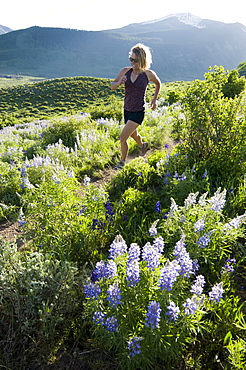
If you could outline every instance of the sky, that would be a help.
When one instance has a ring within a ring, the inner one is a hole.
[[[28,28],[33,26],[70,28],[73,29],[95,31],[112,29],[122,27],[132,23],[138,23],[161,18],[171,14],[182,13],[191,13],[202,18],[214,20],[229,23],[240,22],[246,26],[246,21],[245,0],[235,0],[231,1],[221,0],[168,0],[170,1],[158,0],[68,0],[64,1],[60,0],[1,0],[0,9],[0,25],[8,27],[14,30]]]

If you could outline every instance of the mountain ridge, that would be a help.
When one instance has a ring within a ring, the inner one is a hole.
[[[171,82],[177,80],[190,80],[203,77],[209,66],[222,65],[227,69],[237,68],[238,64],[246,60],[246,27],[239,23],[226,23],[203,19],[190,14],[178,13],[178,15],[172,15],[152,21],[132,24],[116,29],[101,31],[72,30],[72,29],[40,27],[36,26],[21,30],[14,31],[0,35],[0,74],[18,74],[49,78],[80,76],[87,76],[109,78],[114,78],[125,65],[129,64],[128,55],[130,48],[136,43],[141,42],[149,46],[153,54],[153,68],[159,76],[163,82]]]

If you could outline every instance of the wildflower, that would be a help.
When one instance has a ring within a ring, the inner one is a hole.
[[[150,237],[151,236],[155,236],[157,235],[157,231],[156,226],[159,221],[159,219],[157,219],[151,226],[149,230]]]
[[[207,178],[208,176],[208,172],[205,168],[205,171],[202,176],[202,178]]]
[[[130,260],[127,262],[126,273],[126,277],[129,286],[136,286],[136,285],[140,280],[140,274],[139,261],[136,259],[132,259],[134,260]]]
[[[121,293],[119,288],[116,284],[109,286],[108,292],[107,290],[108,295],[106,299],[107,300],[108,300],[111,306],[115,307],[119,304],[121,304],[121,300],[120,302],[121,297]]]
[[[86,175],[85,174],[83,182],[85,186],[88,186],[89,185],[91,180],[90,177],[89,177]]]
[[[197,242],[197,244],[201,247],[199,248],[203,248],[207,247],[207,246],[210,241],[210,239],[209,234],[205,234],[199,238]]]
[[[113,220],[112,216],[114,216],[114,212],[112,207],[109,201],[108,200],[105,204],[106,212],[106,219],[107,219],[112,222]]]
[[[193,268],[193,262],[189,255],[189,254],[186,250],[184,253],[179,255],[177,258],[177,260],[181,268],[180,271],[180,275],[188,277],[192,274],[194,273]]]
[[[157,201],[155,205],[154,211],[157,213],[160,213],[161,211],[161,205],[160,201]]]
[[[220,193],[221,188],[218,188],[218,189],[215,193],[213,197],[210,198],[209,202],[212,203],[211,209],[217,212],[218,212],[223,209],[224,206],[226,202],[225,196],[226,198],[226,189],[222,190],[224,191]]]
[[[160,236],[154,239],[154,244],[153,244],[156,249],[157,249],[158,253],[162,253],[164,249],[164,241],[162,236]]]
[[[128,343],[128,348],[130,352],[129,355],[133,357],[134,356],[141,353],[139,340],[141,339],[137,337],[133,337]]]
[[[77,216],[79,216],[83,214],[86,210],[86,206],[83,205],[79,211],[77,212]]]
[[[116,258],[121,255],[125,254],[127,251],[127,246],[125,241],[122,237],[121,235],[117,235],[116,237],[110,246],[109,253],[109,258],[115,259]]]
[[[158,249],[153,246],[152,246],[148,241],[143,248],[142,255],[143,260],[147,262],[147,267],[152,269],[153,270],[159,266],[159,260],[161,256],[161,255],[158,251]]]
[[[180,181],[183,181],[187,178],[185,174],[183,173],[179,178]]]
[[[174,248],[173,254],[175,257],[181,254],[185,251],[186,251],[185,246],[184,239],[185,241],[185,235],[183,234],[181,238],[176,244]]]
[[[202,294],[204,285],[205,285],[205,279],[203,275],[198,275],[194,283],[191,288],[190,292],[191,292],[199,296]]]
[[[180,310],[178,306],[176,306],[176,304],[172,301],[171,300],[169,306],[167,306],[167,310],[166,315],[169,316],[169,320],[171,321],[175,321],[179,318],[178,317]]]
[[[98,229],[99,230],[104,228],[105,227],[105,223],[102,222],[97,219],[93,219],[92,222],[92,229],[94,230]]]
[[[177,261],[175,260],[171,261],[173,262],[167,261],[167,263],[165,265],[161,270],[161,275],[159,281],[159,286],[162,290],[166,289],[170,291],[179,274],[181,268]]]
[[[238,216],[234,218],[229,222],[225,224],[223,230],[224,228],[224,231],[232,229],[236,229],[240,226],[242,221],[245,219],[246,219],[246,213],[242,214],[244,215]]]
[[[195,192],[197,193],[190,193],[186,199],[185,198],[184,204],[186,210],[190,205],[191,205],[196,203],[196,199],[198,195],[199,192]]]
[[[205,206],[206,204],[206,200],[205,202],[208,192],[204,193],[199,199],[198,204],[201,206]]]
[[[197,232],[200,232],[204,229],[205,225],[204,219],[203,218],[201,219],[196,222],[195,222],[194,226],[194,230]]]
[[[99,324],[103,325],[105,320],[106,314],[102,313],[104,312],[99,311],[97,312],[95,312],[93,316],[92,321],[93,321],[97,324]]]
[[[106,268],[105,263],[104,261],[100,261],[96,263],[95,274],[97,278],[97,280],[99,280],[105,277],[105,272]]]
[[[17,220],[19,227],[20,227],[24,226],[26,224],[25,217],[18,219],[18,222]]]
[[[218,283],[213,286],[211,292],[209,292],[209,299],[213,301],[214,302],[219,302],[222,297],[222,296],[224,292],[223,286],[223,282],[219,283]]]
[[[159,327],[160,316],[161,312],[160,303],[155,302],[157,301],[152,301],[149,305],[148,307],[148,311],[146,315],[146,319],[145,326],[148,327],[155,328]]]
[[[129,262],[131,260],[139,260],[140,256],[140,248],[137,243],[131,243],[129,249],[128,254],[129,258]]]
[[[116,319],[113,315],[112,317],[108,317],[105,322],[106,330],[110,331],[111,332],[116,332],[119,325],[118,324],[117,317]]]
[[[84,293],[86,297],[87,298],[96,299],[101,293],[101,289],[99,285],[93,283],[89,283],[84,285]]]
[[[188,252],[186,250],[184,241],[185,237],[185,235],[183,234],[180,240],[176,243],[173,253],[180,267],[180,273],[182,276],[186,276],[189,277],[191,273],[194,273],[193,268],[193,262],[190,257]]]
[[[236,260],[233,258],[234,259],[229,259],[225,261],[225,264],[222,269],[221,273],[227,273],[225,272],[233,273],[234,271],[234,266],[232,266],[236,264]]]
[[[105,277],[108,278],[114,277],[117,276],[117,266],[115,262],[113,261],[109,261],[106,263],[105,270]]]
[[[173,198],[171,198],[171,203],[170,210],[167,215],[169,216],[167,217],[172,217],[174,213],[174,212],[178,211],[178,206]]]
[[[186,316],[191,315],[195,314],[195,313],[197,310],[199,306],[198,305],[198,301],[196,296],[191,297],[193,298],[187,298],[185,303],[182,305],[185,307],[185,311],[184,312]]]

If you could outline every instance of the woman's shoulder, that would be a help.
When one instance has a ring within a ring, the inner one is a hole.
[[[156,73],[152,70],[146,69],[145,72],[149,80],[149,81],[156,82],[156,80],[160,80],[159,79]]]

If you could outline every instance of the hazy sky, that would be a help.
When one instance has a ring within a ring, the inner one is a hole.
[[[181,13],[191,13],[202,18],[210,19],[229,23],[240,22],[246,26],[246,17],[245,0],[234,0],[229,2],[225,0],[171,0],[167,1],[161,0],[125,0],[121,1],[117,0],[67,0],[66,2],[61,0],[44,0],[40,1],[26,0],[1,0],[0,9],[0,25],[6,26],[14,30],[31,27],[31,26],[54,27],[70,28],[82,30],[103,30],[122,27],[131,23],[137,23],[164,17],[170,14]]]

